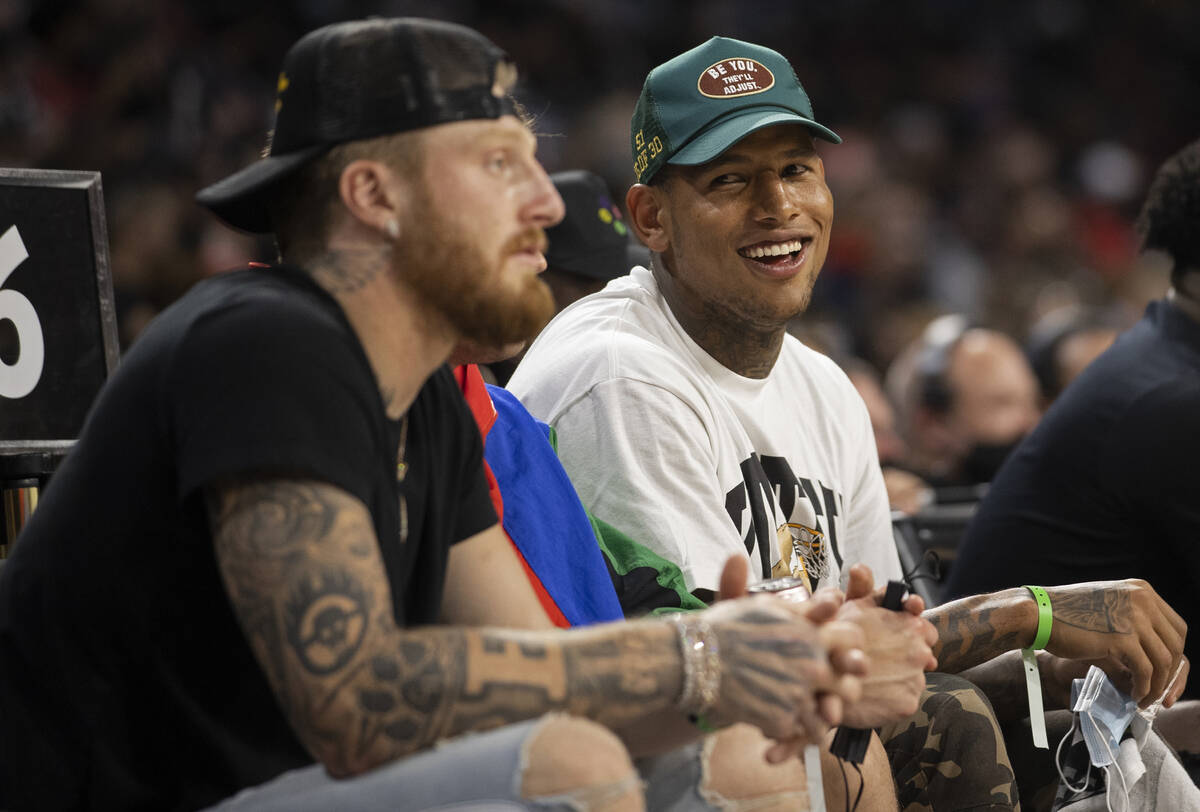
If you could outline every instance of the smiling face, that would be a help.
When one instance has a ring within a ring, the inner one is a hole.
[[[531,338],[555,312],[550,290],[537,276],[546,267],[544,229],[562,220],[563,202],[535,156],[536,140],[525,125],[510,115],[496,120],[463,121],[436,127],[426,138],[422,182],[417,185],[398,259],[400,275],[432,305],[443,313],[462,335],[488,347]]]
[[[833,216],[833,199],[825,182],[823,165],[814,148],[811,136],[801,124],[771,126],[750,134],[713,161],[699,166],[672,166],[658,188],[660,230],[651,236],[650,248],[662,255],[666,270],[673,280],[677,302],[671,302],[674,310],[684,309],[746,328],[775,332],[807,307],[814,282],[825,259]]]

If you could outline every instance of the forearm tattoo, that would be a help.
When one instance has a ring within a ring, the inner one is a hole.
[[[1018,623],[1019,617],[1009,610],[1003,597],[1005,592],[966,598],[928,610],[924,615],[937,629],[939,637],[932,650],[938,660],[938,670],[947,673],[958,673],[1021,645],[1023,630]]]
[[[330,485],[292,481],[274,481],[226,487],[210,507],[218,559],[229,594],[249,640],[294,725],[312,751],[335,773],[351,773],[421,749],[445,737],[533,718],[551,710],[565,710],[617,727],[671,705],[681,689],[680,660],[672,629],[661,623],[623,624],[621,633],[603,627],[571,633],[568,645],[556,634],[439,628],[399,630],[394,622],[392,599],[369,517],[362,504]]]

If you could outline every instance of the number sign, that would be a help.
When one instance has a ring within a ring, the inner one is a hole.
[[[100,177],[98,173],[0,168],[0,453],[46,450],[64,447],[74,440],[97,393],[118,362],[118,346]]]

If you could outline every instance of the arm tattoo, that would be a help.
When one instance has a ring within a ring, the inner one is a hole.
[[[932,649],[938,660],[938,670],[948,673],[957,673],[1022,645],[1028,636],[1020,621],[1019,606],[1014,612],[1013,599],[1019,598],[1014,590],[1006,590],[1002,592],[966,598],[928,610],[924,616],[937,628],[938,640]]]
[[[672,705],[681,688],[681,673],[674,629],[655,621],[623,624],[621,632],[601,628],[572,632],[569,644],[547,633],[446,628],[398,629],[394,621],[392,598],[368,513],[358,501],[331,485],[279,480],[223,487],[209,503],[221,573],[245,633],[294,726],[315,756],[335,774],[351,774],[432,745],[441,738],[530,719],[552,710],[566,710],[617,728]]]

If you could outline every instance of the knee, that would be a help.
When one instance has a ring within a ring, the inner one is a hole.
[[[618,737],[604,727],[585,719],[555,714],[542,720],[527,740],[522,762],[521,793],[525,799],[561,798],[567,806],[588,812],[606,810],[641,810],[643,806],[640,780],[626,749]]]
[[[889,760],[879,736],[873,732],[862,763],[857,768],[831,754],[828,748],[832,743],[833,731],[827,738],[821,754],[822,781],[828,809],[854,808],[876,812],[895,812],[898,808],[898,798]]]
[[[740,723],[708,737],[702,751],[701,796],[715,808],[729,810],[752,808],[756,810],[777,809],[808,809],[807,777],[803,763],[798,757],[775,765],[766,762],[765,754],[771,743],[756,727]]]

